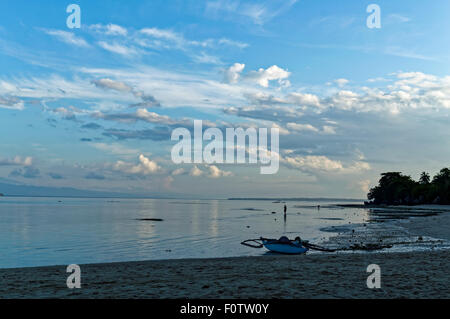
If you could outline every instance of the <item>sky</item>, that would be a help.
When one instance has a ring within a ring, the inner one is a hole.
[[[65,187],[143,196],[179,196],[199,198],[256,197],[330,197],[365,198],[369,188],[375,186],[382,171],[400,171],[417,178],[423,170],[432,174],[449,165],[450,151],[450,2],[446,0],[424,1],[413,0],[379,1],[283,0],[249,1],[230,0],[192,1],[80,1],[74,2],[17,0],[0,2],[0,182],[41,187]],[[256,164],[175,164],[171,157],[171,133],[178,127],[191,128],[194,120],[202,120],[207,127],[279,128],[280,168],[276,175],[262,175]],[[81,28],[68,28],[66,7],[75,2],[81,9]],[[369,28],[367,6],[375,3],[380,9],[381,28]]]

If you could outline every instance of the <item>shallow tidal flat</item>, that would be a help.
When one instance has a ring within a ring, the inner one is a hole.
[[[440,249],[450,249],[450,207],[444,206],[424,206],[410,207],[406,206],[369,208],[367,222],[364,223],[325,227],[321,230],[339,234],[330,238],[324,243],[327,247],[335,249],[339,251],[371,251],[380,250],[392,252],[425,251]],[[342,205],[348,208],[348,205]]]

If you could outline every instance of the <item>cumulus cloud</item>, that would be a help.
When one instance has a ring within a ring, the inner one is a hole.
[[[190,171],[189,175],[194,177],[198,177],[203,175],[204,172],[195,165]]]
[[[281,68],[276,65],[274,65],[266,69],[261,68],[257,71],[251,71],[246,77],[251,80],[255,82],[261,86],[266,88],[269,87],[269,82],[276,80],[282,86],[289,86],[290,82],[287,80],[291,73]]]
[[[315,173],[355,173],[370,170],[370,166],[367,162],[359,161],[353,162],[352,164],[344,166],[344,164],[340,161],[333,160],[325,156],[286,156],[280,160],[282,163],[291,168],[297,169],[304,172]]]
[[[197,166],[195,164],[190,171],[189,175],[193,177],[196,177],[205,176],[209,178],[216,178],[232,176],[232,172],[222,170],[216,166],[214,165],[205,165],[206,171],[202,170]]]
[[[293,92],[295,93],[291,93],[286,97],[287,102],[294,104],[294,105],[305,106],[320,107],[320,98],[317,96],[313,94],[309,94],[299,93]]]
[[[185,169],[183,168],[177,168],[179,169],[174,169],[176,170],[172,171],[171,175],[173,176],[176,176],[185,174]]]
[[[24,108],[24,102],[16,97],[2,96],[0,96],[0,108],[12,109],[17,110],[23,110]]]
[[[158,113],[148,111],[147,109],[139,109],[132,113],[115,113],[109,114],[98,112],[93,113],[93,116],[100,119],[109,120],[126,123],[140,121],[151,123],[163,124],[168,125],[176,125],[189,124],[191,121],[183,120],[179,121],[170,118],[169,116],[157,114]]]
[[[113,170],[128,174],[137,175],[142,175],[144,176],[157,173],[157,172],[161,171],[161,168],[156,162],[141,154],[139,157],[139,164],[134,164],[121,161],[116,162],[112,167]]]
[[[224,82],[227,83],[233,84],[237,83],[240,77],[241,72],[244,70],[245,66],[245,64],[236,63],[232,65],[232,66],[225,70],[224,75]]]
[[[252,105],[260,105],[264,107],[249,106],[239,107],[228,107],[224,109],[224,113],[258,119],[278,118],[285,117],[281,121],[295,111],[300,117],[302,112],[308,112],[321,113],[334,110],[353,112],[386,112],[392,114],[398,114],[404,111],[413,111],[443,109],[450,109],[450,76],[440,77],[420,72],[401,72],[393,74],[395,81],[389,81],[385,88],[355,87],[351,90],[347,89],[341,89],[329,95],[319,96],[314,94],[294,92],[290,93],[285,96],[266,92],[244,92],[244,96]],[[261,69],[257,74],[253,73],[253,79],[263,86],[268,85],[269,79],[275,77],[264,77],[265,70]],[[342,87],[349,81],[345,79],[337,79]],[[331,128],[327,127],[323,130],[332,134]],[[300,107],[293,110],[289,105]],[[259,79],[257,75],[262,75]]]
[[[366,88],[362,88],[362,92],[357,92],[346,90],[342,90],[330,97],[322,99],[322,103],[330,107],[347,111],[368,112],[373,112],[386,111],[392,114],[398,114],[403,111],[408,110],[441,109],[450,109],[450,76],[440,77],[419,72],[401,72],[396,74],[397,81],[383,89]]]
[[[334,161],[330,159],[325,156],[297,156],[293,157],[285,157],[284,162],[289,166],[301,170],[305,170],[309,171],[309,170],[332,171],[338,171],[343,169],[342,163],[338,161]]]
[[[231,176],[233,175],[232,172],[226,171],[224,171],[218,168],[217,166],[213,165],[209,165],[208,168],[209,172],[208,177],[213,178],[217,178]]]
[[[11,159],[0,158],[0,166],[31,166],[33,163],[33,158],[31,157],[23,157],[17,156]]]
[[[335,83],[340,87],[344,87],[347,83],[348,85],[349,80],[348,80],[344,78],[342,78],[334,80],[334,84]]]

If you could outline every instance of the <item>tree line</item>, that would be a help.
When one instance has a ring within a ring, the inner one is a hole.
[[[392,172],[382,173],[378,185],[370,189],[368,194],[369,204],[382,205],[408,205],[431,204],[436,204],[445,205],[450,204],[450,168],[444,168],[431,179],[427,172],[422,172],[419,181],[413,180],[410,176],[404,175],[400,172]]]

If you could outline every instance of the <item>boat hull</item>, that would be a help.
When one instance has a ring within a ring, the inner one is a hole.
[[[299,254],[303,254],[307,252],[308,248],[302,246],[297,244],[291,243],[281,243],[274,241],[263,241],[263,243],[264,247],[270,251],[282,254],[288,254],[292,255]]]

